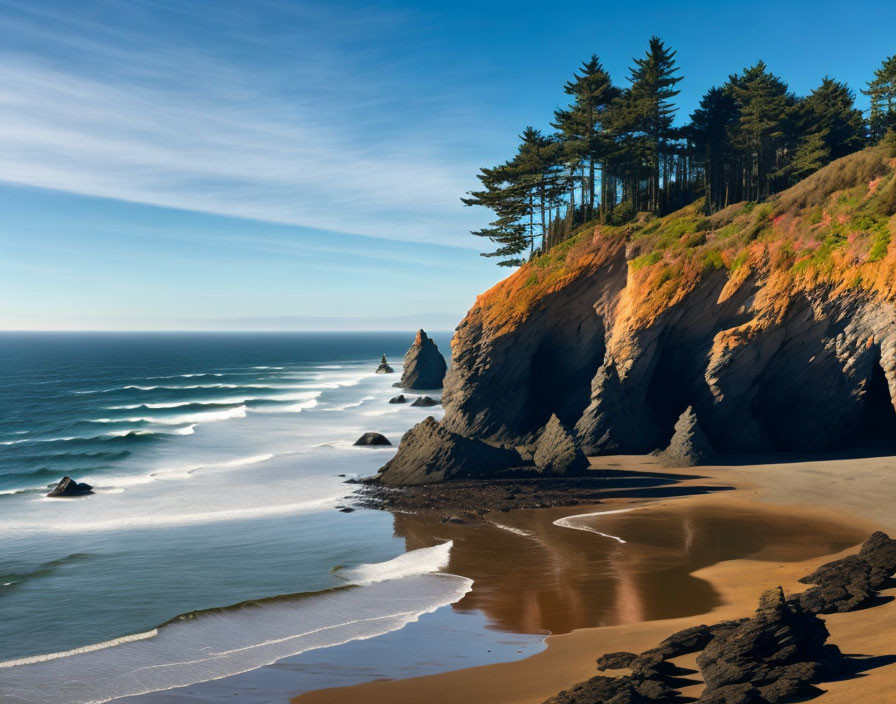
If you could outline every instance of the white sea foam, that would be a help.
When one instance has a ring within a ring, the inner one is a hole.
[[[139,513],[133,512],[124,516],[109,515],[101,520],[80,520],[76,523],[69,521],[42,521],[37,525],[33,520],[2,522],[2,530],[27,531],[37,533],[97,533],[106,531],[155,529],[161,527],[195,525],[273,517],[297,514],[333,508],[343,499],[344,491],[339,494],[305,501],[283,504],[267,505],[236,509],[224,509],[199,512],[173,513]],[[37,501],[59,501],[42,497]]]
[[[603,537],[614,540],[621,544],[627,543],[623,538],[602,532],[588,525],[582,525],[581,520],[598,516],[625,513],[635,510],[635,507],[631,508],[602,511],[579,514],[558,519],[553,522],[555,526],[594,533]]]
[[[245,404],[237,407],[214,411],[202,411],[190,414],[166,416],[142,416],[122,418],[104,418],[94,419],[89,422],[95,423],[118,423],[129,422],[133,423],[142,422],[160,425],[180,425],[192,423],[205,423],[245,417],[247,410]]]
[[[158,635],[157,628],[150,631],[130,635],[99,643],[88,645],[65,651],[22,658],[0,662],[0,670],[29,665],[85,654],[129,643],[152,638]]]
[[[361,565],[355,568],[339,570],[338,575],[353,584],[367,585],[379,582],[404,578],[416,575],[432,573],[446,568],[449,563],[453,541],[448,541],[435,546],[414,550],[402,554],[388,561]]]
[[[523,537],[533,538],[535,534],[533,532],[523,529],[511,526],[494,521],[489,521],[492,525],[502,530],[510,532]]]
[[[0,663],[0,685],[6,701],[36,704],[97,704],[122,697],[146,694],[239,674],[303,652],[374,637],[398,629],[443,606],[456,602],[470,590],[473,581],[462,577],[425,574],[388,582],[327,592],[296,599],[286,599],[206,614],[175,622],[148,633],[70,651]]]

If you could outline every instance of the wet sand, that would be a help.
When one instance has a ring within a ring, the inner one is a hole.
[[[519,632],[551,631],[546,650],[524,660],[422,677],[310,692],[292,700],[299,704],[369,702],[438,702],[537,704],[570,685],[595,675],[594,659],[604,651],[648,649],[673,632],[689,626],[750,615],[762,590],[781,584],[789,593],[806,589],[797,579],[838,554],[847,554],[875,528],[896,532],[889,478],[896,475],[896,459],[874,458],[699,468],[698,476],[683,483],[737,487],[735,491],[683,498],[639,501],[621,499],[604,502],[591,511],[636,508],[632,511],[573,520],[583,531],[551,525],[559,518],[589,512],[583,507],[501,513],[488,518],[533,536],[504,531],[499,538],[490,526],[438,525],[396,520],[396,532],[407,540],[409,549],[422,546],[432,535],[453,537],[456,546],[450,569],[472,577],[480,586],[455,606],[459,609],[482,609],[499,628]],[[824,684],[823,704],[892,702],[891,687],[896,686],[896,628],[896,603],[859,612],[826,617],[833,639],[846,653],[868,655],[867,671],[857,678]],[[628,471],[665,471],[648,458],[600,458],[598,465]],[[593,547],[599,540],[605,547],[595,553]]]

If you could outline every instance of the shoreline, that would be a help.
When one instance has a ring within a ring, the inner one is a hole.
[[[547,637],[545,650],[526,659],[415,678],[363,684],[308,692],[291,699],[294,704],[329,704],[359,702],[417,702],[421,701],[505,704],[537,704],[576,683],[597,675],[594,662],[600,653],[619,650],[644,651],[672,633],[690,626],[751,615],[761,591],[781,584],[788,594],[807,588],[796,580],[817,566],[855,551],[855,546],[841,552],[799,561],[728,560],[694,571],[691,576],[707,582],[719,594],[720,604],[707,611],[694,616],[579,629]],[[896,458],[879,457],[821,460],[755,465],[706,466],[686,470],[697,476],[675,485],[683,488],[699,482],[735,488],[731,491],[669,499],[648,498],[637,501],[611,498],[593,507],[599,510],[626,508],[656,510],[671,506],[760,507],[777,515],[848,524],[866,536],[876,529],[896,531],[896,518],[891,515],[889,497],[879,490],[890,471],[896,471]],[[870,624],[885,623],[896,627],[896,604],[889,603],[876,608],[858,612],[825,616],[834,641],[845,651],[886,657],[885,634],[891,630]],[[880,660],[881,666],[862,678],[826,683],[822,703],[885,702],[883,692],[896,683],[896,665]],[[664,468],[649,457],[622,456],[593,458],[591,467],[612,466],[627,468],[650,466],[652,472],[674,474],[682,470]],[[885,590],[882,594],[890,597],[896,590]]]

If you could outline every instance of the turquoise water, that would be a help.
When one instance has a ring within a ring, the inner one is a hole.
[[[100,701],[227,676],[291,655],[387,632],[458,599],[469,589],[469,579],[436,574],[446,563],[450,544],[404,554],[404,542],[392,536],[392,516],[374,511],[337,512],[351,488],[345,477],[373,474],[395,449],[354,448],[351,443],[364,431],[380,431],[396,443],[406,429],[435,410],[387,404],[398,376],[373,374],[384,351],[397,371],[414,334],[5,334],[0,335],[0,661],[0,689],[6,701]],[[49,499],[43,495],[64,473],[95,486],[95,495],[73,499]],[[223,612],[212,612],[157,628],[181,614],[294,593],[306,596]],[[144,680],[133,676],[135,661],[153,672]],[[92,671],[101,682],[71,684],[73,672],[87,680]],[[448,357],[449,335],[435,335],[439,347]],[[211,641],[216,653],[196,656]]]

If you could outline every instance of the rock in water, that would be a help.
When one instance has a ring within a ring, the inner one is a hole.
[[[389,402],[391,404],[403,404],[407,401],[406,397],[402,394],[397,396],[390,399]]]
[[[411,405],[415,407],[430,407],[439,405],[439,402],[428,396],[423,396],[417,398]]]
[[[689,406],[680,416],[674,427],[675,431],[668,447],[659,455],[667,465],[685,467],[705,464],[711,460],[715,453],[698,422],[693,407]]]
[[[489,445],[481,441],[467,438],[445,429],[431,416],[413,427],[403,436],[397,454],[378,472],[377,481],[390,486],[427,484],[455,478],[469,478],[493,476],[499,471],[521,464],[517,452]]]
[[[92,486],[86,483],[81,483],[77,482],[68,476],[64,476],[62,479],[51,492],[46,495],[49,497],[71,497],[87,495],[92,493]]]
[[[366,432],[353,444],[356,446],[390,446],[391,442],[386,437],[379,433],[375,432]]]
[[[577,444],[575,437],[553,413],[538,440],[534,455],[534,463],[543,473],[560,476],[580,473],[586,470],[589,464],[587,459]]]
[[[387,359],[385,354],[383,354],[381,360],[380,364],[376,371],[377,374],[394,373],[394,369],[388,364]]]
[[[428,336],[422,328],[418,332],[414,342],[405,356],[403,373],[398,386],[410,389],[441,389],[447,369],[447,365],[444,358],[433,341]]]

